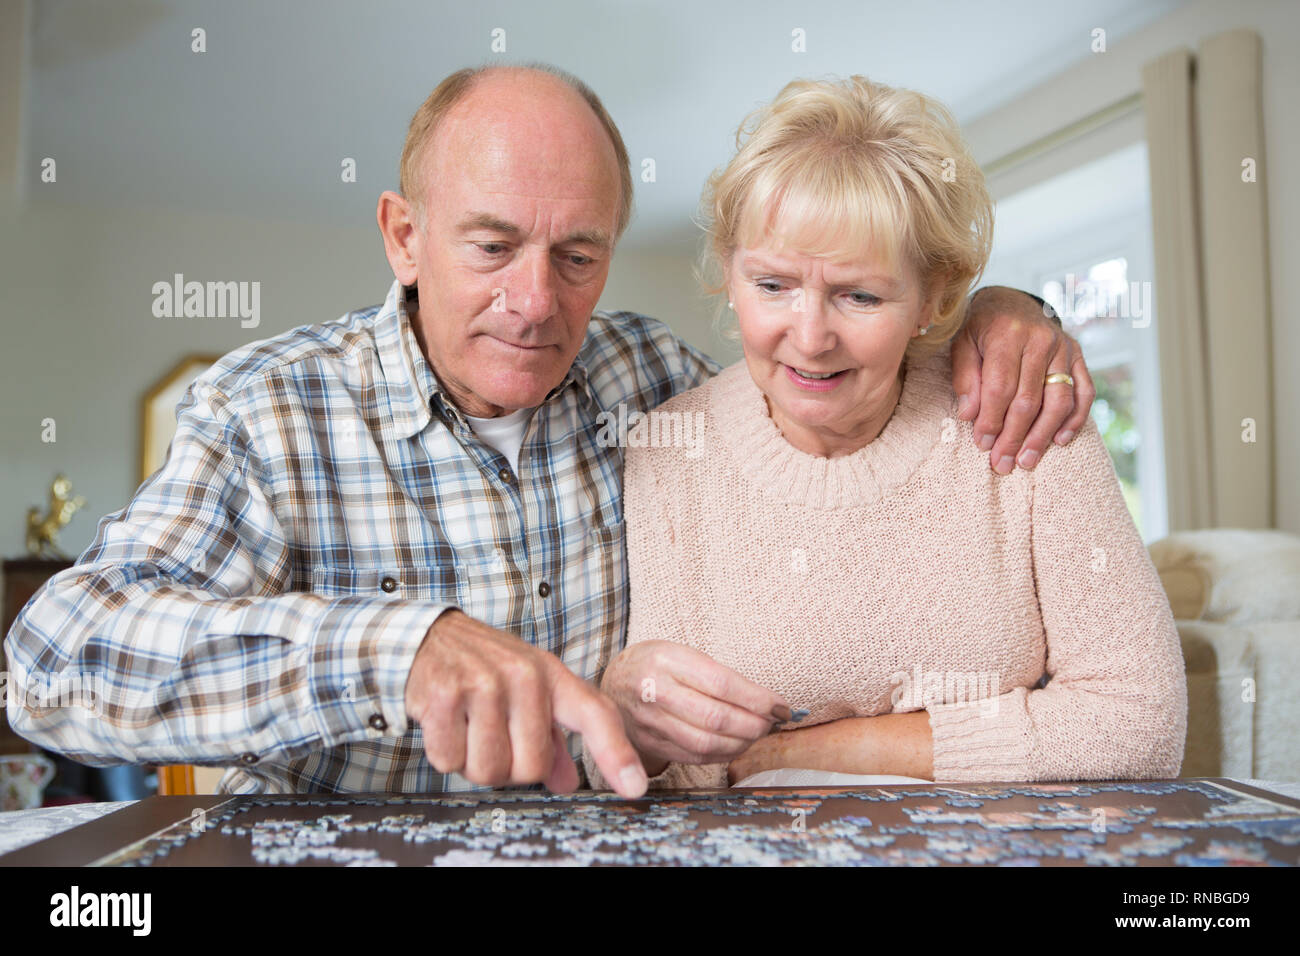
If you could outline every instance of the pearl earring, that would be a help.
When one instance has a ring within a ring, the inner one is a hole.
[[[918,335],[927,335],[930,328],[929,324],[925,326],[918,329]]]
[[[730,301],[728,301],[728,308],[733,310],[734,312],[734,302]]]

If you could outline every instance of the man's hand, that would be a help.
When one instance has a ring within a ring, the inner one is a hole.
[[[632,798],[645,794],[647,779],[639,756],[627,739],[619,710],[611,700],[569,671],[557,657],[528,645],[512,634],[490,627],[454,609],[442,612],[426,634],[412,665],[404,694],[408,718],[421,726],[427,759],[440,773],[459,773],[473,783],[490,786],[542,783],[553,792],[570,792],[578,786],[578,772],[567,751],[561,728],[582,734],[596,764],[621,796]]]
[[[1067,444],[1085,423],[1096,392],[1077,343],[1048,318],[1035,300],[1018,290],[995,286],[980,289],[972,299],[965,324],[952,343],[953,388],[959,402],[959,418],[974,422],[975,439],[990,455],[990,465],[1000,474],[1009,474],[1015,464],[1032,469],[1053,439],[1060,445]],[[1068,372],[1075,384],[1044,384],[1047,375]]]
[[[697,650],[668,641],[645,641],[628,646],[608,664],[601,686],[622,711],[629,738],[642,757],[649,775],[661,773],[669,761],[691,764],[728,763],[770,732],[774,721],[790,720],[790,707],[782,697],[750,681]]]

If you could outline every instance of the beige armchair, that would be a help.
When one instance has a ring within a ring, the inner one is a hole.
[[[1177,533],[1151,545],[1149,551],[1170,600],[1181,639],[1186,666],[1189,704],[1188,730],[1182,776],[1220,776],[1300,781],[1300,537],[1285,532],[1225,529]]]

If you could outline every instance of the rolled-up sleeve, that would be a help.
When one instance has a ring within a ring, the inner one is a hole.
[[[53,576],[20,613],[4,642],[8,665],[7,716],[15,731],[34,743],[91,765],[179,762],[220,765],[266,757],[290,758],[331,746],[406,733],[405,681],[423,633],[448,605],[375,596],[329,597],[290,589],[294,578],[288,530],[278,521],[261,465],[228,398],[201,376],[178,407],[178,426],[165,465],[144,484],[126,508],[102,519],[93,542],[75,566]]]

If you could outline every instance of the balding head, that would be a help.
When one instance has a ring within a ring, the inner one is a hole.
[[[423,221],[431,149],[447,119],[471,120],[477,129],[508,127],[513,135],[562,130],[570,156],[582,148],[614,165],[619,186],[615,239],[621,236],[632,218],[633,186],[629,156],[618,129],[593,90],[573,75],[543,63],[521,66],[489,66],[462,69],[442,80],[412,118],[401,158],[399,174],[399,189],[411,204],[419,220]],[[533,119],[531,132],[520,119]]]
[[[496,68],[448,80],[417,115],[403,160],[403,194],[381,194],[376,217],[396,279],[408,289],[408,314],[420,345],[447,394],[468,416],[487,417],[541,404],[571,368],[608,275],[613,249],[629,215],[631,188],[626,152],[611,125],[571,81],[539,69]]]

